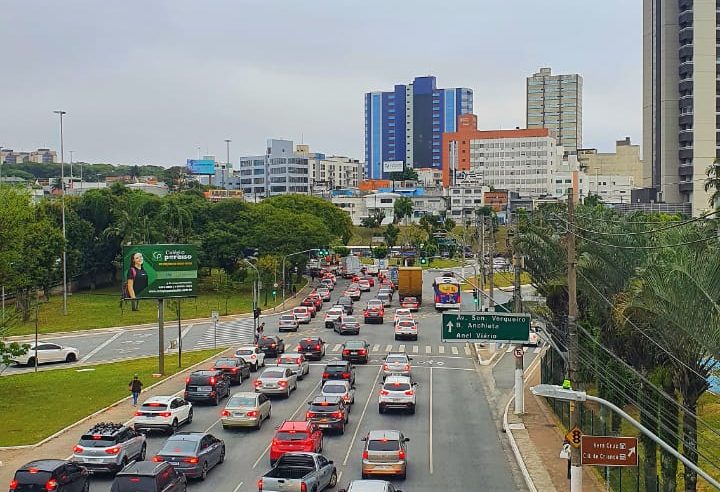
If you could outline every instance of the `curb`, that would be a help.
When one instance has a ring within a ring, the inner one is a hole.
[[[11,446],[6,446],[0,447],[0,451],[6,451],[36,448],[56,438],[69,431],[75,427],[99,415],[108,410],[117,406],[126,401],[130,400],[133,396],[127,396],[105,407],[100,409],[76,422],[73,423],[36,443],[27,445]],[[144,391],[150,390],[161,384],[168,382],[179,376],[202,365],[224,353],[227,349],[212,355],[212,356],[182,370],[147,387]]]

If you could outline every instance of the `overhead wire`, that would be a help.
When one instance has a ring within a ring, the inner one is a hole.
[[[703,220],[712,215],[717,214],[720,210],[715,210],[709,213],[684,221],[676,221],[669,224],[665,227],[643,231],[612,232],[597,231],[581,227],[576,224],[575,223],[574,228],[589,233],[607,236],[627,236],[648,234],[652,234],[679,227]],[[559,218],[556,214],[552,214]]]

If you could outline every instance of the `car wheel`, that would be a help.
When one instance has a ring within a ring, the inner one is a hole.
[[[144,461],[146,457],[147,449],[145,444],[142,445],[140,453],[138,456],[138,461]]]
[[[186,422],[187,424],[191,424],[193,419],[193,412],[192,408],[189,412],[188,417]]]
[[[35,364],[35,359],[34,357],[30,357],[27,362],[26,365],[27,366],[34,366]]]
[[[340,435],[344,435],[345,431],[345,422],[343,422],[343,424],[341,428],[339,429],[339,433]]]
[[[330,481],[328,485],[328,488],[334,488],[337,484],[337,472],[335,471],[334,470],[331,476]]]
[[[380,414],[384,414],[385,413],[385,409],[383,405],[379,405],[378,410]]]
[[[170,427],[169,431],[171,435],[176,433],[178,429],[179,424],[177,419],[174,419]]]
[[[403,473],[399,474],[398,477],[401,480],[405,480],[407,476],[407,468]]]
[[[66,357],[65,361],[69,363],[74,362],[77,360],[77,355],[76,357],[75,353],[69,353]]]
[[[89,492],[90,488],[89,480],[87,478],[83,486],[82,491],[83,492]]]
[[[409,408],[409,413],[411,414],[415,414],[415,405],[414,405],[410,407]]]
[[[127,457],[124,457],[121,462],[120,466],[120,470],[124,469],[127,465],[128,464],[128,460]]]
[[[219,397],[220,396],[216,395],[213,403],[214,406],[218,406],[219,402]]]
[[[202,468],[201,474],[199,478],[200,478],[201,481],[203,481],[207,478],[208,468],[207,462],[204,462]]]
[[[260,418],[258,420],[257,427],[256,425],[256,430],[260,430],[261,429],[263,424],[263,419],[261,415]]]
[[[363,472],[362,473],[361,475],[362,479],[368,479],[369,475],[367,473]]]
[[[222,464],[225,460],[225,448],[223,447],[221,451],[221,453],[218,464]]]
[[[286,394],[286,398],[289,399],[291,394],[291,390],[289,387]]]

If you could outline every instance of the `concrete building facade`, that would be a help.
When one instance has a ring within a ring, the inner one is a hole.
[[[269,139],[267,142],[266,155],[240,157],[239,164],[240,188],[248,198],[254,201],[261,198],[292,193],[310,194],[308,155],[296,154],[292,140]]]
[[[631,143],[630,137],[625,137],[625,139],[616,141],[616,149],[614,153],[602,153],[597,151],[597,149],[578,149],[577,154],[577,158],[581,169],[590,176],[596,175],[614,175],[627,176],[632,178],[633,185],[639,187],[643,186],[643,163],[640,152],[640,146],[636,144]]]

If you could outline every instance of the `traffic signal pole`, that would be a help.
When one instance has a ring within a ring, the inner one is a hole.
[[[516,345],[515,366],[514,381],[515,385],[514,392],[515,395],[514,414],[519,415],[524,413],[524,348],[522,343]],[[517,240],[514,240],[513,245],[514,286],[514,310],[517,314],[522,312],[521,286],[521,278],[522,258],[517,248]],[[514,226],[515,239],[517,239],[518,230],[517,214],[513,214],[511,217],[511,228],[513,225],[513,216],[515,217]],[[521,354],[518,358],[517,354]]]

